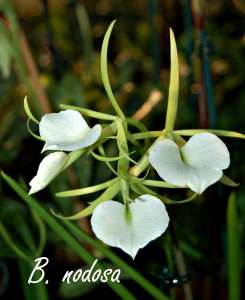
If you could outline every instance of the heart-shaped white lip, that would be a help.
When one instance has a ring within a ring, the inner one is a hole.
[[[151,241],[158,237],[167,229],[169,221],[169,217],[164,204],[156,197],[147,194],[139,197],[129,204],[130,222],[126,217],[126,206],[118,202],[110,200],[103,202],[96,207],[92,215],[91,222],[93,231],[97,237],[109,246],[118,247],[128,254],[134,259],[139,249],[144,247]]]
[[[192,136],[182,148],[179,148],[176,143],[169,139],[159,140],[153,147],[149,155],[149,160],[151,164],[156,170],[160,177],[167,182],[177,186],[183,187],[187,186],[192,190],[200,194],[209,186],[215,183],[224,175],[222,170],[228,168],[230,163],[230,157],[229,152],[225,144],[216,135],[209,133],[201,133]]]
[[[29,183],[31,187],[29,194],[30,195],[35,193],[45,188],[62,170],[64,166],[68,159],[68,155],[63,152],[55,152],[46,156],[41,162],[36,175]]]
[[[66,110],[58,113],[53,113],[44,115],[41,120],[39,126],[40,136],[44,139],[45,143],[44,147],[42,151],[49,150],[74,151],[81,149],[89,146],[95,143],[99,138],[102,130],[101,125],[97,124],[92,128],[90,128],[80,113],[74,110]]]

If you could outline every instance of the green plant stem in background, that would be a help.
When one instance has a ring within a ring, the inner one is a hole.
[[[19,248],[15,243],[10,236],[8,232],[5,228],[2,222],[0,220],[0,233],[3,239],[12,251],[19,257],[25,261],[29,263],[31,263],[32,260],[26,255],[24,251]]]
[[[88,71],[92,69],[92,61],[94,49],[93,48],[92,31],[88,15],[85,6],[81,4],[77,4],[76,9],[76,14],[79,27],[81,34],[83,45],[83,52],[85,60],[85,64]]]
[[[45,285],[43,282],[41,282],[34,284],[30,285],[27,283],[27,279],[30,275],[32,271],[33,267],[33,266],[26,262],[22,260],[19,260],[18,263],[21,277],[23,289],[24,289],[25,300],[47,300],[49,299],[46,286]]]
[[[241,263],[240,242],[239,217],[237,211],[237,204],[236,200],[235,193],[232,193],[228,199],[227,214],[227,231],[228,253],[228,280],[229,300],[241,300]]]
[[[94,260],[90,253],[86,251],[84,247],[59,223],[40,205],[31,197],[29,197],[27,193],[23,188],[19,186],[17,182],[7,175],[2,172],[2,176],[4,179],[23,200],[42,218],[44,222],[66,242],[71,248],[76,253],[86,262],[89,264]],[[76,238],[80,238],[102,252],[106,256],[117,266],[126,273],[146,291],[156,299],[159,300],[169,300],[169,298],[163,294],[163,293],[140,274],[121,259],[115,255],[112,251],[107,248],[101,243],[95,240],[88,235],[84,233],[81,229],[77,227],[68,221],[63,221],[66,226],[75,234]],[[119,284],[108,282],[108,283],[115,292],[119,294],[122,299],[131,300],[136,299],[129,292],[121,283]]]
[[[2,176],[4,179],[22,199],[32,208],[55,233],[69,245],[72,250],[88,264],[90,264],[94,261],[94,257],[73,237],[70,233],[66,231],[64,227],[57,222],[52,216],[31,197],[29,197],[25,190],[19,186],[17,182],[7,175],[2,172]],[[121,283],[119,284],[114,282],[108,281],[107,283],[122,299],[129,300],[137,300]]]

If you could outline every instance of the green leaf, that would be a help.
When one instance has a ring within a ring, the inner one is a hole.
[[[125,118],[124,114],[121,109],[117,102],[117,101],[112,91],[112,90],[109,79],[107,67],[107,56],[109,40],[111,35],[112,30],[116,21],[115,19],[110,25],[104,37],[102,45],[101,54],[101,71],[102,81],[108,97],[115,111],[119,117],[124,118]]]
[[[228,253],[228,271],[227,269],[228,276],[228,280],[229,300],[241,300],[241,265],[242,263],[241,258],[241,254],[240,247],[241,249],[240,238],[239,217],[237,211],[237,206],[235,193],[231,193],[231,194],[228,200],[227,213],[227,231]]]
[[[32,209],[31,210],[31,214],[32,212],[33,219],[38,227],[39,235],[39,241],[36,252],[36,257],[40,257],[43,252],[46,242],[46,229],[45,225],[42,220],[36,212]]]
[[[8,27],[3,23],[5,22],[1,22],[0,25],[0,49],[1,53],[0,60],[0,69],[2,74],[5,79],[9,77],[11,72],[11,63],[14,59],[16,54],[16,50],[12,41]]]
[[[72,281],[69,284],[66,280],[65,282],[61,282],[59,288],[58,293],[61,298],[66,299],[70,299],[80,297],[86,295],[91,292],[94,288],[98,286],[100,283],[99,281],[93,282],[94,281],[88,282],[84,282],[80,280],[76,282]],[[84,266],[82,270],[85,271],[91,267],[89,266],[85,267]],[[76,271],[75,269],[74,272]]]
[[[21,278],[23,290],[24,290],[25,300],[34,300],[32,299],[39,300],[48,300],[48,294],[47,289],[43,281],[35,284],[28,284],[27,279],[30,275],[32,271],[34,266],[25,262],[26,261],[20,260],[18,262]]]
[[[178,56],[176,43],[175,39],[174,34],[171,28],[170,29],[170,44],[171,52],[170,50],[171,58],[171,62],[170,79],[169,88],[168,101],[166,119],[165,125],[165,129],[168,133],[168,131],[172,131],[174,129],[175,121],[177,113],[178,106],[179,88],[179,73]]]
[[[39,124],[39,122],[33,115],[29,107],[27,96],[25,96],[24,101],[24,109],[26,113],[29,118],[30,119],[37,124]]]

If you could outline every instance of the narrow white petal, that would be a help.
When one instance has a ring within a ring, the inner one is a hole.
[[[186,186],[186,179],[187,167],[182,160],[180,154],[179,147],[172,140],[168,139],[163,140],[157,141],[150,152],[149,156],[149,160],[151,164],[156,170],[160,177],[167,182],[177,186]]]
[[[169,218],[164,204],[156,197],[148,195],[142,195],[129,205],[129,209],[131,214],[131,222],[127,221],[125,214],[125,205],[115,201],[110,200],[102,203],[97,206],[94,211],[91,220],[92,229],[96,236],[105,243],[111,246],[120,248],[134,259],[139,249],[145,247],[148,243],[161,235],[167,228],[169,222]]]
[[[79,112],[72,110],[67,110],[57,113],[47,114],[43,116],[41,120],[39,125],[40,135],[45,141],[43,151],[48,150],[54,150],[73,151],[81,149],[89,146],[95,143],[98,139],[101,133],[101,125],[96,125],[91,129],[86,122]]]
[[[43,189],[57,176],[64,166],[68,158],[68,157],[65,153],[61,152],[55,152],[46,156],[41,162],[38,169],[37,174],[29,183],[31,187],[29,194],[30,195],[35,193]]]
[[[201,133],[192,136],[188,141],[181,149],[181,151],[187,164],[193,166],[200,168],[200,167],[225,169],[229,167],[230,161],[230,157],[229,152],[226,146],[220,138],[215,135],[211,133]]]

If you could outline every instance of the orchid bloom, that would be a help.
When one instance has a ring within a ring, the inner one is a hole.
[[[216,135],[209,133],[201,133],[192,136],[184,146],[179,148],[176,143],[169,139],[165,139],[157,141],[150,152],[149,156],[149,160],[151,164],[156,170],[160,177],[167,182],[180,187],[188,187],[196,193],[201,194],[205,189],[219,180],[223,174],[222,170],[228,168],[230,163],[230,157],[229,152],[226,146]]]
[[[169,217],[164,204],[157,198],[153,196],[145,194],[137,198],[126,207],[124,204],[110,200],[103,202],[97,206],[93,212],[91,220],[92,229],[98,239],[102,240],[107,245],[120,248],[134,259],[139,249],[144,247],[151,241],[162,235],[165,230],[167,229],[169,221]],[[130,217],[125,216],[129,213]]]
[[[31,189],[30,190],[29,195],[33,194],[45,188],[62,170],[66,163],[68,159],[68,155],[63,152],[55,152],[48,155],[42,160],[40,164],[36,175],[30,182]]]
[[[46,150],[75,151],[89,146],[95,143],[99,139],[101,132],[101,125],[97,124],[92,128],[90,128],[80,113],[74,110],[66,110],[58,113],[45,114],[42,118],[39,125],[40,136],[45,142],[42,152]],[[50,154],[43,159],[39,166],[37,174],[30,182],[31,189],[29,194],[35,193],[46,187],[62,170],[69,157],[63,152],[55,152]]]
[[[87,147],[95,143],[99,138],[102,130],[101,125],[97,124],[91,129],[80,113],[74,110],[66,110],[58,113],[45,114],[42,118],[39,125],[40,136],[45,142],[42,152],[46,150],[74,151],[83,148]]]

